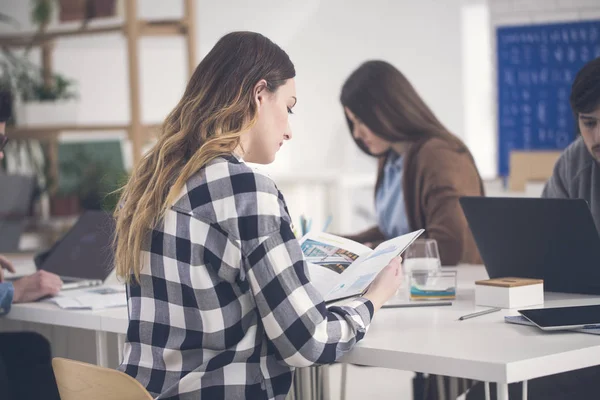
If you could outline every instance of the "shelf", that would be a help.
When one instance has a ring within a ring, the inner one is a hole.
[[[34,139],[48,142],[48,156],[51,176],[56,180],[58,175],[58,138],[65,134],[71,133],[71,138],[79,140],[78,134],[83,137],[88,132],[113,132],[118,133],[125,132],[131,143],[131,148],[134,164],[141,159],[145,145],[160,134],[160,124],[145,124],[141,123],[140,62],[140,38],[160,36],[184,36],[186,44],[188,77],[191,77],[197,65],[196,54],[196,33],[195,20],[197,0],[183,0],[184,10],[181,18],[147,19],[139,20],[138,15],[138,0],[125,0],[124,5],[124,16],[104,20],[93,20],[83,28],[82,22],[62,23],[56,26],[51,26],[42,34],[32,31],[23,31],[10,34],[0,34],[0,48],[41,46],[42,69],[48,74],[53,72],[52,64],[53,42],[61,38],[73,38],[93,35],[117,33],[122,34],[127,53],[127,69],[129,81],[129,104],[131,121],[120,124],[83,124],[47,126],[26,126],[8,127],[7,132],[8,136],[14,139]],[[90,133],[89,137],[93,139],[94,135]]]
[[[183,21],[179,20],[155,20],[151,21],[139,21],[139,32],[140,36],[178,36],[186,33],[187,29],[187,25]]]
[[[68,125],[19,127],[7,127],[7,134],[9,138],[16,139],[32,139],[43,140],[54,139],[59,135],[64,133],[88,131],[128,131],[131,126],[123,124],[102,125]],[[143,131],[148,135],[149,132],[160,130],[160,124],[150,124],[142,126]]]
[[[0,46],[15,47],[26,47],[32,45],[38,45],[63,37],[76,37],[80,36],[121,32],[125,34],[126,24],[121,22],[96,26],[89,26],[85,28],[65,28],[52,30],[40,35],[33,33],[9,35],[0,35]],[[139,36],[157,36],[180,35],[186,33],[187,29],[187,24],[182,20],[178,19],[167,20],[138,21]]]

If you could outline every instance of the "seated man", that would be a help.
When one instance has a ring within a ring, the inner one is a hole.
[[[556,198],[581,198],[586,200],[590,206],[597,230],[600,232],[600,58],[597,58],[584,66],[578,73],[572,86],[570,101],[580,136],[566,149],[557,162],[554,171],[543,192],[543,197]],[[600,367],[592,367],[532,380],[528,384],[528,398],[532,400],[584,399],[596,398],[600,390]],[[478,384],[467,394],[467,400],[485,399],[483,384]],[[509,389],[509,398],[521,398],[521,384],[510,384]],[[495,385],[491,385],[491,398],[496,399]]]
[[[589,204],[598,232],[600,232],[600,75],[600,58],[597,58],[586,65],[578,74],[573,86],[570,100],[572,109],[577,121],[578,132],[580,136],[567,148],[556,163],[552,177],[546,184],[542,196],[552,198],[578,198],[585,199]]]
[[[44,337],[36,333],[19,332],[0,333],[0,398],[8,400],[43,399],[60,400],[54,377],[51,364],[50,345]],[[34,301],[42,297],[58,294],[63,283],[57,275],[43,271],[38,271],[31,275],[16,280],[12,283],[4,282],[3,275],[4,268],[14,273],[14,268],[7,258],[0,255],[0,315],[6,314],[10,309],[12,303]],[[0,146],[4,143],[5,124],[10,115],[11,93],[0,91]],[[4,157],[0,147],[0,160]]]

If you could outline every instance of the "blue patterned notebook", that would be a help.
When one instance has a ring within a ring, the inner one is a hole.
[[[535,326],[531,321],[520,315],[515,316],[505,316],[504,319],[506,323],[509,323],[522,325]],[[572,331],[596,335],[600,335],[600,328],[584,328],[580,329],[572,329]]]

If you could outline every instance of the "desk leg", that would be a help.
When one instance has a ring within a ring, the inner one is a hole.
[[[313,399],[318,400],[322,400],[321,395],[321,387],[322,389],[321,380],[321,368],[316,366],[314,367],[312,367],[312,368],[314,372],[312,375],[313,382],[312,386],[313,390]]]
[[[330,400],[330,367],[329,365],[325,365],[321,367],[322,371],[321,372],[321,400]]]
[[[438,394],[439,400],[446,400],[446,391],[445,380],[444,376],[440,375],[436,375],[435,377],[438,390]]]
[[[347,374],[348,364],[344,363],[342,365],[341,378],[340,399],[341,400],[346,400],[346,392],[347,378]]]
[[[108,367],[107,343],[107,336],[106,332],[96,331],[96,362],[98,366],[104,367]]]
[[[459,378],[454,377],[450,377],[449,380],[449,397],[450,399],[454,399],[458,398],[460,394],[458,388],[458,380]]]
[[[314,370],[310,367],[306,367],[301,369],[302,373],[302,383],[301,387],[300,398],[304,400],[314,400],[313,390],[314,388],[314,380],[313,376]]]
[[[528,381],[526,380],[522,382],[522,400],[527,400],[528,396]]]
[[[117,334],[118,358],[119,363],[121,363],[123,360],[123,352],[125,341],[125,335],[123,334]]]
[[[509,399],[508,390],[508,384],[506,383],[502,383],[498,382],[497,385],[497,400],[507,400]]]
[[[489,382],[484,382],[485,399],[487,400],[491,400],[490,390],[490,386]]]

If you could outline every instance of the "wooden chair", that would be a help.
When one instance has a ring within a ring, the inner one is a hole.
[[[61,399],[62,400],[152,400],[152,397],[141,384],[130,376],[122,372],[115,370],[77,361],[70,360],[62,358],[53,358],[52,363]]]

